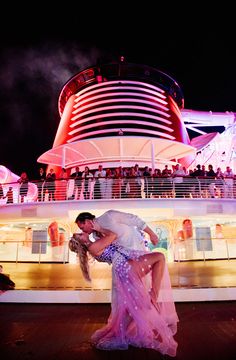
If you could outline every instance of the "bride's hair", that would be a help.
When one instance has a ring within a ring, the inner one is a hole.
[[[91,281],[90,275],[89,272],[88,255],[88,251],[86,246],[79,243],[79,249],[78,247],[77,257],[78,255],[81,270],[84,277],[87,281]]]
[[[72,237],[69,242],[69,246],[70,250],[76,253],[79,260],[80,267],[83,275],[84,277],[87,281],[91,281],[90,275],[89,272],[88,255],[88,251],[86,246],[82,244],[76,239],[73,237]]]

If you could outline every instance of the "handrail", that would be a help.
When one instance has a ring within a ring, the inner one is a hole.
[[[168,244],[168,249],[150,246],[150,250],[153,251],[153,249],[163,252],[166,256],[168,262],[176,262],[196,260],[200,260],[204,261],[216,259],[226,259],[228,260],[236,258],[236,238],[218,238],[212,237],[199,239],[194,237],[180,241],[176,240]],[[62,244],[55,246],[48,240],[22,240],[18,241],[14,240],[0,240],[1,260],[3,262],[15,262],[15,263],[28,261],[37,263],[46,262],[52,263],[55,262],[65,263],[69,262],[76,263],[76,254],[69,250],[68,240],[65,240]]]
[[[70,256],[69,252],[68,241],[64,241],[61,245],[57,246],[53,246],[50,240],[20,240],[18,241],[14,240],[0,240],[1,258],[1,262],[16,262],[14,263],[23,262],[34,262],[38,263],[45,262],[54,263],[52,262],[61,263],[65,263],[69,262]]]
[[[236,199],[236,181],[234,178],[230,179],[219,179],[207,177],[195,177],[188,176],[175,178],[171,177],[123,177],[117,178],[113,177],[101,178],[96,178],[92,176],[86,179],[82,178],[74,180],[73,178],[61,179],[57,179],[53,182],[32,180],[31,182],[37,186],[37,190],[34,195],[28,193],[22,198],[19,194],[19,184],[15,182],[2,184],[3,192],[3,197],[0,197],[0,205],[24,202],[51,201],[78,200],[113,199],[140,198],[146,198],[150,199],[161,198],[215,198]],[[7,194],[9,187],[12,187],[12,201],[9,201]]]

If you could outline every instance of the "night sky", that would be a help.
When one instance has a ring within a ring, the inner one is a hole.
[[[22,4],[14,7],[14,13],[10,6],[1,13],[0,36],[1,43],[0,62],[0,83],[1,149],[0,164],[5,166],[18,175],[23,171],[27,172],[31,179],[35,178],[38,168],[37,157],[52,147],[60,119],[58,109],[58,98],[63,86],[73,75],[86,68],[97,64],[99,62],[117,61],[122,54],[127,62],[152,66],[168,74],[178,82],[184,94],[185,109],[219,112],[231,111],[236,113],[236,52],[235,48],[236,38],[235,21],[230,17],[235,13],[230,7],[207,13],[198,3],[198,8],[182,8],[180,3],[173,9],[169,3],[165,9],[153,7],[154,3],[144,2],[142,6],[135,1],[128,11],[125,2],[112,2],[110,8],[102,9],[87,2],[83,8],[80,3],[71,2],[53,12],[46,10],[42,3],[32,3],[31,8],[22,9]]]

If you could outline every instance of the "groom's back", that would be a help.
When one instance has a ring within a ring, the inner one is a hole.
[[[118,211],[113,210],[109,210],[102,215],[96,218],[96,219],[101,226],[115,232],[117,235],[117,242],[121,245],[130,248],[130,249],[145,250],[144,242],[141,233],[137,228],[133,222],[135,217],[134,215]],[[130,217],[130,222],[129,220]]]

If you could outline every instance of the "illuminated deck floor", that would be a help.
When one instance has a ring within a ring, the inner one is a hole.
[[[35,263],[2,263],[4,268],[4,272],[10,274],[11,279],[16,283],[16,290],[2,293],[0,297],[0,302],[34,302],[105,303],[110,302],[111,278],[111,267],[106,264],[95,262],[90,265],[92,281],[91,283],[86,282],[82,277],[79,265],[75,264]],[[188,261],[180,262],[168,263],[172,287],[175,301],[199,301],[236,300],[236,259],[229,260]]]

